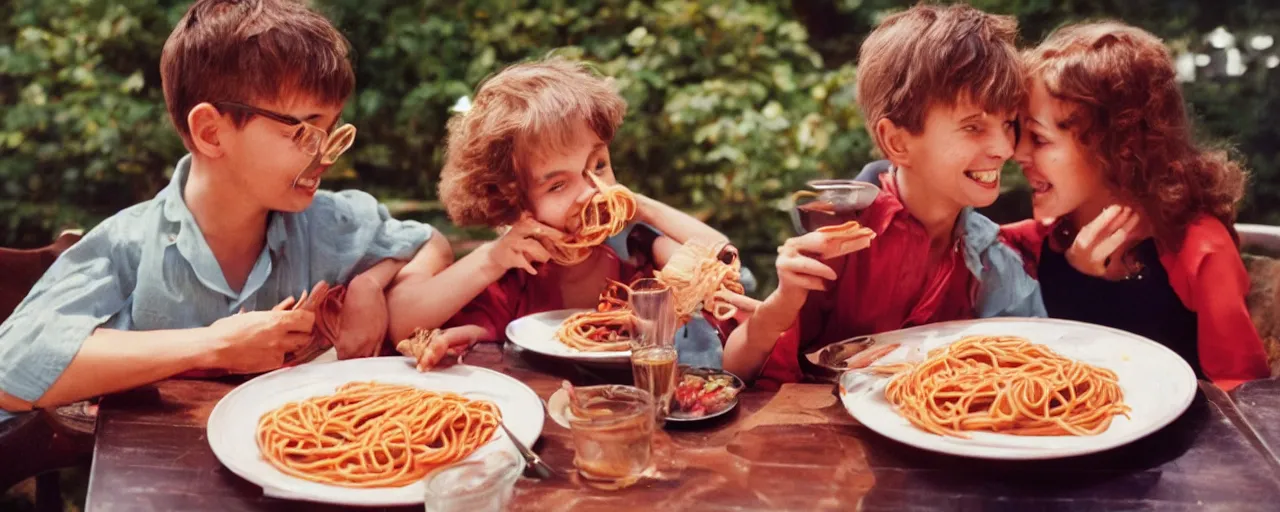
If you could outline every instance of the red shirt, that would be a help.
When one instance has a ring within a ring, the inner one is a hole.
[[[929,262],[930,240],[923,225],[907,212],[899,197],[892,173],[881,174],[881,192],[873,203],[859,215],[858,222],[878,234],[869,247],[826,262],[838,275],[825,292],[810,292],[795,324],[780,336],[761,371],[756,385],[767,387],[803,380],[799,359],[802,355],[832,343],[853,337],[937,322],[972,318],[976,280],[966,266],[958,237],[946,257],[937,262]]]
[[[489,340],[504,340],[507,323],[524,316],[553,310],[564,309],[559,276],[564,268],[556,265],[547,265],[542,268],[537,276],[520,269],[510,269],[497,281],[488,286],[484,291],[447,322],[445,326],[477,325],[485,329]],[[647,261],[637,264],[621,260],[613,250],[605,245],[597,250],[604,251],[604,257],[617,269],[610,273],[610,278],[623,283],[630,283],[637,279],[653,276],[653,266]]]
[[[1197,345],[1201,368],[1206,376],[1221,388],[1230,390],[1244,381],[1268,377],[1270,373],[1266,352],[1249,314],[1245,301],[1249,288],[1249,279],[1234,239],[1219,220],[1206,215],[1195,218],[1185,231],[1180,250],[1174,251],[1166,244],[1156,243],[1160,262],[1169,276],[1171,286],[1185,307],[1197,315]],[[1002,227],[1002,234],[1010,244],[1022,253],[1028,264],[1028,270],[1034,276],[1045,237],[1052,233],[1053,226],[1046,227],[1033,220],[1027,220]]]

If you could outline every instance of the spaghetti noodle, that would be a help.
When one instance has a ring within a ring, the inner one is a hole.
[[[559,242],[546,244],[553,261],[561,265],[575,265],[584,261],[589,257],[593,248],[602,244],[610,237],[619,234],[636,214],[638,207],[634,195],[623,185],[607,185],[592,173],[586,174],[599,191],[591,199],[579,215],[580,225],[576,233]]]
[[[492,438],[500,420],[500,411],[492,402],[468,399],[456,394],[431,392],[409,386],[362,382],[354,382],[340,386],[335,394],[289,403],[260,417],[257,429],[257,443],[264,458],[283,473],[310,481],[349,487],[399,487],[417,482],[435,468],[462,460]]]
[[[691,239],[672,255],[666,265],[655,276],[671,289],[674,297],[676,313],[682,323],[687,322],[700,307],[712,313],[716,319],[723,321],[733,317],[737,312],[737,307],[717,297],[717,292],[743,294],[745,290],[740,282],[740,263],[735,254],[727,263],[718,257],[719,248]]]
[[[1060,356],[1046,347],[1013,336],[969,336],[946,347],[933,350],[925,361],[894,377],[886,387],[885,396],[901,415],[922,430],[941,435],[965,437],[964,432],[982,430],[1024,436],[1095,435],[1105,431],[1115,415],[1127,415],[1130,409],[1123,402],[1123,395],[1114,372]]]
[[[630,340],[634,338],[634,315],[629,308],[598,311],[589,311],[577,313],[565,319],[556,333],[557,339],[567,346],[585,352],[624,351],[630,350]]]

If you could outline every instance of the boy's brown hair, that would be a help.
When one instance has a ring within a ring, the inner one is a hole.
[[[874,128],[880,119],[887,119],[915,134],[922,132],[928,110],[937,106],[954,106],[958,101],[967,100],[989,113],[1013,112],[1020,106],[1026,95],[1026,84],[1016,48],[1017,22],[1013,17],[988,14],[967,5],[919,5],[903,12],[889,16],[869,35],[860,48],[857,87],[857,97],[868,130],[883,152],[884,148]]]
[[[230,101],[245,103],[272,102],[298,95],[307,96],[325,104],[343,104],[352,92],[355,80],[348,54],[348,43],[326,18],[294,0],[197,0],[180,20],[166,42],[161,57],[161,76],[167,108],[172,121],[185,144],[190,145],[190,129],[186,119],[192,108],[203,102]],[[248,121],[248,114],[229,112],[238,127]]]
[[[606,145],[611,141],[625,114],[626,104],[610,80],[593,74],[582,64],[558,58],[510,66],[483,82],[477,89],[471,109],[449,121],[445,164],[441,174],[439,195],[454,224],[496,226],[513,224],[524,211],[532,209],[525,198],[527,167],[539,154],[565,147],[574,131],[583,121]]]

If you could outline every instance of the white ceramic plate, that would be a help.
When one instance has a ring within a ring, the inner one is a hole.
[[[1094,436],[1019,436],[975,431],[969,439],[941,436],[918,429],[897,413],[883,396],[886,379],[865,380],[871,377],[848,372],[841,377],[841,400],[854,418],[870,429],[893,440],[925,450],[973,458],[1015,460],[1051,459],[1089,454],[1115,448],[1145,437],[1177,419],[1191,403],[1197,391],[1197,382],[1192,369],[1179,355],[1152,340],[1116,329],[1066,320],[1009,318],[940,323],[874,335],[876,344],[901,343],[901,347],[879,360],[880,364],[922,359],[929,350],[952,343],[964,336],[979,334],[1023,336],[1034,343],[1046,345],[1061,355],[1115,371],[1126,402],[1132,409],[1128,418],[1117,416],[1106,431]]]
[[[580,351],[563,344],[556,338],[555,333],[567,317],[586,309],[566,309],[540,313],[524,316],[509,323],[506,329],[506,337],[513,343],[524,349],[544,355],[587,363],[630,364],[630,351],[588,352]]]
[[[220,400],[209,417],[207,434],[211,448],[221,463],[237,475],[263,488],[266,496],[354,506],[383,506],[423,504],[425,487],[421,482],[398,488],[353,489],[303,480],[278,471],[262,457],[256,443],[256,425],[262,415],[286,403],[333,393],[339,385],[355,381],[374,381],[393,384],[406,384],[433,391],[451,391],[465,396],[488,400],[497,404],[507,425],[516,437],[527,446],[532,446],[541,434],[544,418],[542,402],[530,388],[513,378],[488,369],[464,365],[422,373],[416,371],[407,357],[382,357],[309,364],[280,370],[257,377],[236,388]],[[478,449],[467,460],[477,459],[496,450],[515,450],[500,428],[492,440]]]

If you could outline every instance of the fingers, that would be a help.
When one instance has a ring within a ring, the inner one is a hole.
[[[1075,244],[1086,249],[1090,249],[1097,245],[1098,241],[1108,236],[1117,228],[1124,223],[1122,219],[1117,223],[1123,213],[1128,209],[1113,205],[1104,209],[1101,214],[1082,228],[1076,236]]]
[[[569,235],[557,229],[536,220],[531,216],[524,216],[517,222],[512,231],[522,237],[529,237],[542,238],[554,241],[561,241]]]
[[[297,302],[295,298],[291,296],[286,298],[274,307],[273,307],[271,311],[275,311],[277,312],[290,310]]]
[[[1138,216],[1130,213],[1126,216],[1120,217],[1126,219],[1124,223],[1100,241],[1098,243],[1091,252],[1091,259],[1095,261],[1105,261],[1113,255],[1126,241],[1131,233],[1136,229],[1139,220]]]
[[[538,241],[531,239],[524,239],[515,242],[515,249],[521,253],[528,264],[545,262],[551,259],[550,252]]]
[[[476,337],[473,335],[469,335],[456,330],[443,330],[433,342],[437,341],[441,342],[450,349],[458,349],[468,347],[476,342]]]
[[[825,264],[813,258],[789,250],[784,252],[778,259],[776,265],[780,274],[785,273],[792,273],[807,276],[812,276],[827,280],[835,280],[837,277],[835,271]]]
[[[1068,259],[1077,270],[1093,276],[1107,275],[1109,263],[1113,256],[1125,243],[1138,226],[1141,217],[1131,208],[1113,205],[1108,207],[1092,221],[1081,229],[1068,251]]]
[[[827,244],[827,239],[824,233],[816,231],[812,231],[801,236],[789,238],[782,247],[788,247],[796,250],[800,252],[816,254],[822,252],[825,248]]]
[[[303,309],[281,312],[278,316],[278,327],[289,333],[311,333],[314,327],[316,318],[315,313]]]
[[[822,279],[809,275],[797,274],[793,272],[787,272],[779,271],[779,278],[780,286],[786,285],[812,291],[825,291],[826,288],[825,283]]]
[[[444,358],[448,351],[448,347],[446,343],[442,343],[437,340],[431,342],[419,358],[417,365],[417,371],[425,371],[436,366]]]
[[[718,299],[725,303],[733,306],[743,312],[753,312],[758,308],[761,302],[753,298],[724,290],[717,290],[714,295]]]

